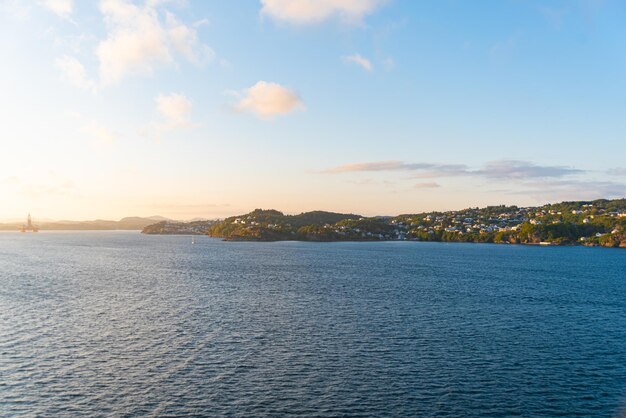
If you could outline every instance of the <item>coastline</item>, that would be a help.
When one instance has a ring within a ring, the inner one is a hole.
[[[318,243],[322,244],[329,243],[355,243],[359,242],[370,243],[386,243],[393,242],[398,243],[402,242],[423,243],[458,244],[476,244],[499,245],[521,246],[544,247],[582,247],[593,248],[591,247],[603,248],[626,249],[626,245],[612,246],[608,246],[597,244],[561,243],[549,243],[545,242],[539,243],[523,243],[501,242],[486,242],[464,241],[420,240],[409,239],[403,240],[348,240],[318,240],[296,239],[258,239],[236,238],[231,237],[227,238],[221,237],[217,237],[208,235],[208,238],[219,239],[224,242],[247,242],[262,243],[285,242],[297,242]],[[180,235],[187,235],[192,236],[192,234],[177,234]],[[160,234],[163,235],[174,235],[172,234]]]

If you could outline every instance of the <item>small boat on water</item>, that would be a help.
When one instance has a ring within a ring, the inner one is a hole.
[[[195,237],[192,237],[191,244],[196,244]]]

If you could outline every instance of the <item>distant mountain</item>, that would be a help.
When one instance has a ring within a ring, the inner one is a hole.
[[[154,221],[160,222],[161,221],[173,221],[172,219],[161,216],[156,215],[156,216],[145,217],[147,218],[145,219],[150,219]]]
[[[138,229],[140,230],[149,225],[154,223],[155,219],[150,218],[134,217],[126,217],[121,219],[118,223],[119,229]]]
[[[151,217],[125,217],[118,221],[100,219],[88,221],[73,221],[69,220],[51,221],[37,222],[35,219],[35,223],[41,231],[49,230],[141,230],[147,226],[155,223],[155,220],[166,220],[167,218],[156,216]],[[24,222],[12,222],[0,224],[0,230],[17,231],[22,226]]]

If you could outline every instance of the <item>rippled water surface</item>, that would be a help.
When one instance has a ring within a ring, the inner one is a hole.
[[[145,236],[135,232],[83,232],[79,233],[0,234],[0,415],[65,416],[90,415],[220,415],[261,416],[301,415],[354,416],[413,415],[436,416],[553,416],[622,416],[626,397],[626,250],[424,243],[228,243],[199,236],[193,246],[188,236]]]

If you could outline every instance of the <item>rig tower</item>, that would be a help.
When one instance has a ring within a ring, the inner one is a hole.
[[[33,224],[32,219],[30,214],[29,212],[27,219],[27,224],[22,226],[23,227],[19,230],[23,233],[28,232],[38,232],[39,230],[37,226]]]

